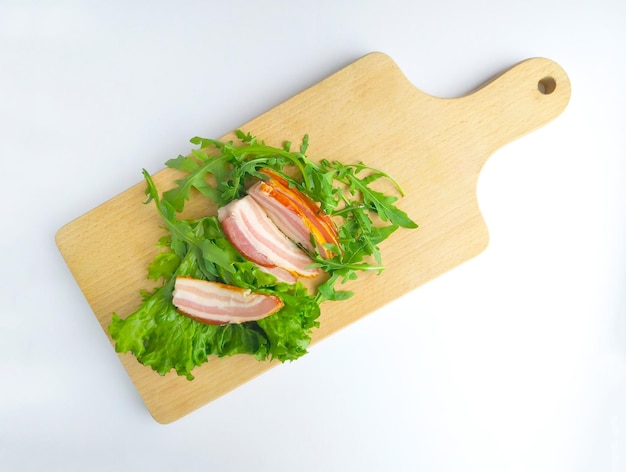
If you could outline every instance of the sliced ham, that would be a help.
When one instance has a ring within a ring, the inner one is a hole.
[[[314,277],[319,274],[319,269],[306,267],[314,262],[273,223],[264,210],[250,195],[231,202],[218,209],[218,218],[228,239],[245,257],[259,265],[268,268],[280,268],[297,277]]]
[[[259,293],[224,284],[186,277],[176,277],[172,303],[183,314],[205,324],[220,324],[239,323],[258,320],[266,317],[278,311],[284,305],[279,297]]]
[[[270,178],[266,181],[259,181],[247,191],[261,206],[270,218],[282,232],[294,241],[312,252],[311,235],[312,235],[319,254],[325,258],[331,257],[333,253],[324,246],[327,242],[338,246],[337,231],[331,218],[327,215],[308,197],[295,188],[289,186],[288,182],[280,176],[270,171],[263,171]]]

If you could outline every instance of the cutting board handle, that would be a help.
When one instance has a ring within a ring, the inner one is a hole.
[[[462,127],[468,132],[463,138],[473,145],[467,147],[479,151],[475,156],[480,165],[496,150],[514,140],[544,125],[559,115],[567,106],[571,93],[571,84],[565,71],[553,61],[543,58],[532,58],[519,63],[491,80],[469,95],[450,101],[464,110],[454,110],[455,116],[462,116],[468,119],[467,126]]]

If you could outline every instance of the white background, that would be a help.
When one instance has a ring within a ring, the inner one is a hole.
[[[60,470],[69,471],[149,470],[154,471],[573,471],[620,472],[626,470],[626,189],[626,4],[620,0],[430,1],[181,1],[35,2],[3,0],[0,4],[0,133],[2,282],[0,297],[0,471]],[[189,138],[197,134],[217,138],[373,50],[388,53],[417,87],[435,96],[456,97],[523,59],[542,55],[559,63],[571,78],[573,94],[567,110],[549,125],[501,149],[487,162],[478,185],[479,200],[492,237],[485,253],[315,346],[308,355],[293,364],[281,366],[171,425],[159,425],[150,417],[55,246],[54,235],[58,228],[141,180],[140,168],[158,171],[166,160],[190,149]]]

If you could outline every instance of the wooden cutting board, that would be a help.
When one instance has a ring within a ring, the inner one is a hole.
[[[477,203],[476,188],[479,173],[487,158],[500,147],[548,122],[564,111],[570,96],[570,83],[563,69],[549,59],[535,58],[517,64],[470,95],[453,99],[434,98],[416,89],[387,55],[373,52],[244,125],[240,128],[279,148],[285,139],[297,144],[307,132],[310,136],[309,158],[326,158],[349,162],[362,161],[386,171],[399,180],[407,195],[398,204],[421,226],[415,230],[400,230],[380,246],[386,270],[380,276],[366,275],[347,286],[357,294],[348,301],[322,304],[321,327],[314,333],[314,343],[482,252],[488,242],[488,232]],[[153,205],[143,205],[145,184],[141,182],[58,230],[56,243],[107,336],[112,311],[124,318],[140,306],[139,290],[150,288],[145,269],[158,250],[154,244],[162,233],[161,223]],[[213,359],[193,372],[197,379],[190,382],[174,373],[161,377],[129,354],[118,355],[152,416],[159,422],[168,423],[178,419],[280,363],[255,361],[251,356],[240,355],[224,359]],[[172,185],[177,172],[167,169],[156,174],[155,181],[162,191]],[[199,216],[206,211],[197,199],[190,202],[188,216]],[[233,139],[232,133],[221,139]]]

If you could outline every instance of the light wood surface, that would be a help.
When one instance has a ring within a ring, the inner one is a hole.
[[[309,157],[313,159],[329,158],[347,162],[363,161],[395,176],[407,193],[398,204],[421,226],[415,230],[398,230],[381,248],[386,269],[381,275],[364,275],[347,287],[357,293],[350,301],[323,304],[320,328],[314,332],[314,343],[479,254],[488,245],[488,231],[477,204],[476,189],[478,175],[487,158],[500,147],[556,118],[566,108],[570,95],[570,82],[561,67],[547,59],[533,58],[516,65],[470,95],[452,99],[435,98],[416,89],[387,55],[373,52],[241,127],[276,147],[286,139],[298,144],[305,133],[310,135]],[[107,336],[107,329],[113,311],[124,317],[136,310],[140,302],[139,289],[150,288],[145,269],[158,250],[154,244],[162,233],[160,219],[152,205],[143,205],[145,185],[141,182],[58,230],[56,243]],[[118,355],[152,416],[160,423],[172,422],[275,366],[278,362],[258,362],[250,356],[239,355],[224,359],[213,359],[193,372],[197,378],[191,382],[172,373],[162,377],[138,363],[132,355]],[[154,177],[161,190],[170,187],[176,175],[175,171],[163,170]],[[212,210],[198,198],[190,203],[186,215],[197,216]]]

